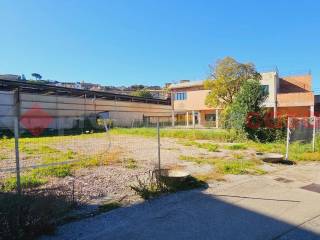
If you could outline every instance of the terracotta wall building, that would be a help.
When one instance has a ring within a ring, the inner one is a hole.
[[[267,92],[268,96],[264,104],[272,113],[274,118],[281,116],[306,117],[314,116],[314,112],[320,108],[320,97],[318,100],[319,104],[315,106],[316,99],[312,90],[312,77],[310,74],[298,76],[293,76],[279,77],[278,72],[267,72],[265,73],[261,73],[262,78],[261,81],[262,88]],[[178,125],[208,127],[219,127],[219,113],[220,109],[208,107],[205,103],[205,99],[209,92],[209,90],[204,89],[204,81],[193,81],[183,80],[177,84],[171,84],[169,88],[171,90],[172,100],[172,126]]]

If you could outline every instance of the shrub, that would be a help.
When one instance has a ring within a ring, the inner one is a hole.
[[[173,193],[175,192],[189,190],[197,188],[206,187],[208,184],[191,176],[186,177],[183,181],[176,181],[165,177],[153,175],[148,178],[144,180],[137,178],[137,184],[130,187],[141,197],[146,200],[157,197],[165,193]]]

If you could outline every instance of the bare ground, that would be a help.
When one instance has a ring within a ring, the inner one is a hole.
[[[112,135],[108,134],[104,137],[96,138],[90,138],[68,139],[68,141],[52,142],[49,146],[65,152],[70,150],[83,155],[104,154],[108,155],[117,151],[117,161],[104,166],[81,168],[75,170],[72,177],[58,178],[51,178],[48,184],[42,187],[48,188],[63,186],[73,190],[77,197],[85,201],[97,201],[97,199],[120,199],[127,204],[138,201],[139,197],[135,194],[131,188],[138,178],[147,178],[152,170],[158,165],[158,157],[157,153],[158,147],[156,138],[149,138],[125,135]],[[217,158],[227,157],[232,158],[234,153],[240,153],[250,159],[254,156],[255,152],[251,150],[241,150],[237,151],[227,150],[220,148],[218,152],[213,152],[193,146],[184,146],[179,140],[170,138],[161,138],[161,168],[177,168],[186,170],[192,175],[200,175],[212,172],[214,166],[207,164],[198,164],[191,162],[183,161],[178,158],[182,155],[189,156],[218,157]],[[41,163],[41,157],[30,157],[23,153],[21,166],[29,166]],[[14,166],[14,158],[0,160],[0,168],[4,168],[10,166]],[[274,165],[264,165],[263,168],[270,173],[277,170],[282,167]],[[130,167],[126,165],[128,160],[134,161],[135,165]],[[202,143],[208,141],[198,141]]]

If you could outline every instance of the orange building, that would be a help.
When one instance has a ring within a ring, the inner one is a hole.
[[[265,102],[264,106],[272,111],[274,118],[281,116],[304,117],[314,116],[316,98],[312,90],[312,76],[309,74],[298,76],[293,76],[279,77],[277,72],[269,72],[265,73],[261,73],[261,84],[268,95],[268,97]],[[168,87],[171,91],[172,103],[172,124],[173,126],[177,125],[207,127],[219,127],[219,111],[222,109],[208,107],[205,103],[205,99],[209,92],[209,90],[204,89],[204,81],[195,81],[183,80],[176,84],[172,84]]]

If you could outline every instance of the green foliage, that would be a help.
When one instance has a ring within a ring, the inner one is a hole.
[[[173,193],[175,192],[189,190],[197,188],[206,187],[207,185],[206,183],[191,176],[189,176],[182,180],[178,180],[161,176],[152,175],[142,180],[137,177],[137,181],[136,185],[132,185],[131,188],[133,190],[142,198],[146,200],[154,198],[166,193]]]
[[[194,162],[198,164],[211,164],[215,166],[216,170],[217,173],[224,174],[235,174],[233,175],[248,174],[259,175],[265,173],[262,169],[258,168],[258,165],[262,164],[261,163],[261,161],[254,159],[242,159],[244,158],[238,156],[231,160],[229,159],[224,158],[204,157],[186,156],[182,155],[179,157],[181,161],[182,160],[187,161]]]
[[[240,175],[247,174],[260,175],[265,173],[265,171],[261,169],[257,168],[258,163],[252,160],[248,160],[238,159],[236,160],[227,160],[219,162],[216,165],[218,169],[221,173],[226,174]]]
[[[38,73],[32,73],[31,76],[38,80],[41,80],[42,78],[42,76]]]
[[[150,91],[146,89],[140,89],[138,90],[137,90],[131,95],[135,96],[147,98],[151,98],[153,97]]]
[[[128,159],[124,159],[124,164],[126,168],[130,169],[134,169],[138,167],[137,165],[137,161],[135,159],[131,158],[126,158]]]
[[[231,150],[243,150],[247,149],[247,146],[243,144],[235,144],[227,146],[224,148]]]
[[[226,57],[223,59],[218,61],[213,68],[212,66],[212,72],[210,77],[205,83],[205,88],[210,90],[210,94],[206,97],[206,104],[213,107],[221,107],[225,108],[233,102],[237,93],[239,92],[241,87],[247,80],[252,79],[260,79],[261,77],[259,73],[256,70],[253,64],[249,63],[245,64],[237,62],[236,60],[230,57]]]
[[[45,178],[42,178],[34,174],[29,174],[31,173],[23,175],[20,176],[20,180],[21,188],[26,189],[30,188],[34,188],[44,184],[48,182],[47,181]],[[1,187],[1,189],[2,191],[7,192],[15,190],[17,185],[16,176],[6,178]]]
[[[63,165],[53,166],[43,168],[39,168],[32,171],[34,175],[39,176],[44,176],[42,177],[50,176],[54,177],[63,178],[67,176],[71,176],[72,174],[72,169],[71,165],[67,164]]]
[[[229,105],[228,112],[228,116],[229,126],[234,129],[235,129],[239,132],[244,132],[251,138],[253,137],[255,130],[255,125],[256,121],[261,121],[262,117],[262,105],[267,97],[261,90],[261,86],[259,80],[247,80],[242,86],[239,91],[236,95],[233,103]],[[251,119],[247,117],[252,116]]]

